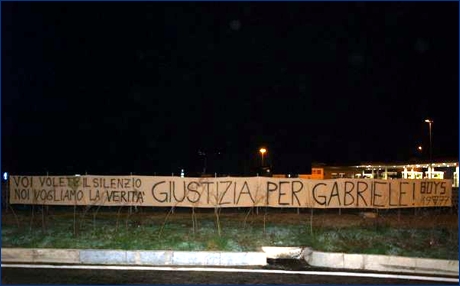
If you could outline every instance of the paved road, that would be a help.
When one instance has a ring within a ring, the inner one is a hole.
[[[236,269],[230,273],[222,271],[232,271],[228,269],[202,268],[195,272],[189,268],[179,268],[185,271],[172,270],[164,268],[137,267],[144,270],[136,270],[132,266],[130,270],[112,269],[96,269],[97,266],[86,266],[88,269],[77,269],[83,266],[64,266],[60,269],[46,268],[5,267],[2,264],[2,284],[448,284],[457,285],[459,283],[428,280],[412,279],[398,279],[393,276],[380,278],[366,277],[357,277],[361,274],[351,272],[345,273],[304,270],[300,271],[293,271],[297,274],[245,272],[246,271],[275,271],[282,272],[286,270],[261,268],[257,269]],[[40,267],[56,267],[44,265]],[[76,267],[71,270],[67,267]],[[369,272],[363,275],[371,275]]]

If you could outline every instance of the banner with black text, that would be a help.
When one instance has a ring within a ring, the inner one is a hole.
[[[123,206],[191,207],[204,208],[244,207],[315,208],[396,208],[452,206],[452,186],[450,180],[421,180],[399,179],[390,180],[356,179],[313,180],[293,178],[244,177],[190,178],[151,176],[104,176],[87,175],[83,176],[10,176],[10,204],[70,205]]]

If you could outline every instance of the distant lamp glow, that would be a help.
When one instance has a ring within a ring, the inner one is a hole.
[[[181,173],[180,174],[181,178],[184,178],[185,175],[184,170],[185,169],[181,169]]]
[[[3,179],[6,181],[8,178],[8,174],[9,173],[5,172],[3,174]]]
[[[75,174],[76,177],[82,176],[79,174]]]
[[[268,151],[264,148],[260,148],[259,152],[261,153],[261,164],[263,168],[264,165],[264,154]]]
[[[420,151],[422,151],[422,146],[418,146],[417,149]]]

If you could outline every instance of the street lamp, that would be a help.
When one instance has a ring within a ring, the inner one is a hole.
[[[430,168],[429,177],[431,180],[433,170],[432,169],[432,125],[433,121],[429,119],[426,119],[425,122],[429,124],[429,130],[430,148]]]
[[[204,160],[203,175],[206,174],[207,161],[207,157],[205,152],[203,152],[200,150],[198,150],[198,154],[199,156],[203,156]]]
[[[263,168],[264,165],[264,154],[268,151],[264,148],[260,148],[259,152],[261,153],[261,164]]]

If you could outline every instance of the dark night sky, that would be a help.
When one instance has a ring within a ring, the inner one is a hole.
[[[429,140],[427,117],[433,118],[433,158],[458,158],[459,57],[458,2],[431,3],[427,2],[339,3],[320,2],[250,3],[240,2],[210,3],[144,2],[132,3],[82,2],[44,3],[2,2],[2,82],[2,169],[16,174],[33,173],[70,174],[87,172],[91,174],[170,174],[184,168],[189,174],[203,170],[203,157],[198,156],[198,149],[207,153],[208,170],[232,174],[248,174],[260,163],[259,146],[268,147],[267,160],[277,172],[305,172],[311,161],[332,164],[352,164],[365,161],[406,161],[414,157],[428,158]],[[424,154],[416,154],[417,145],[424,145]]]

